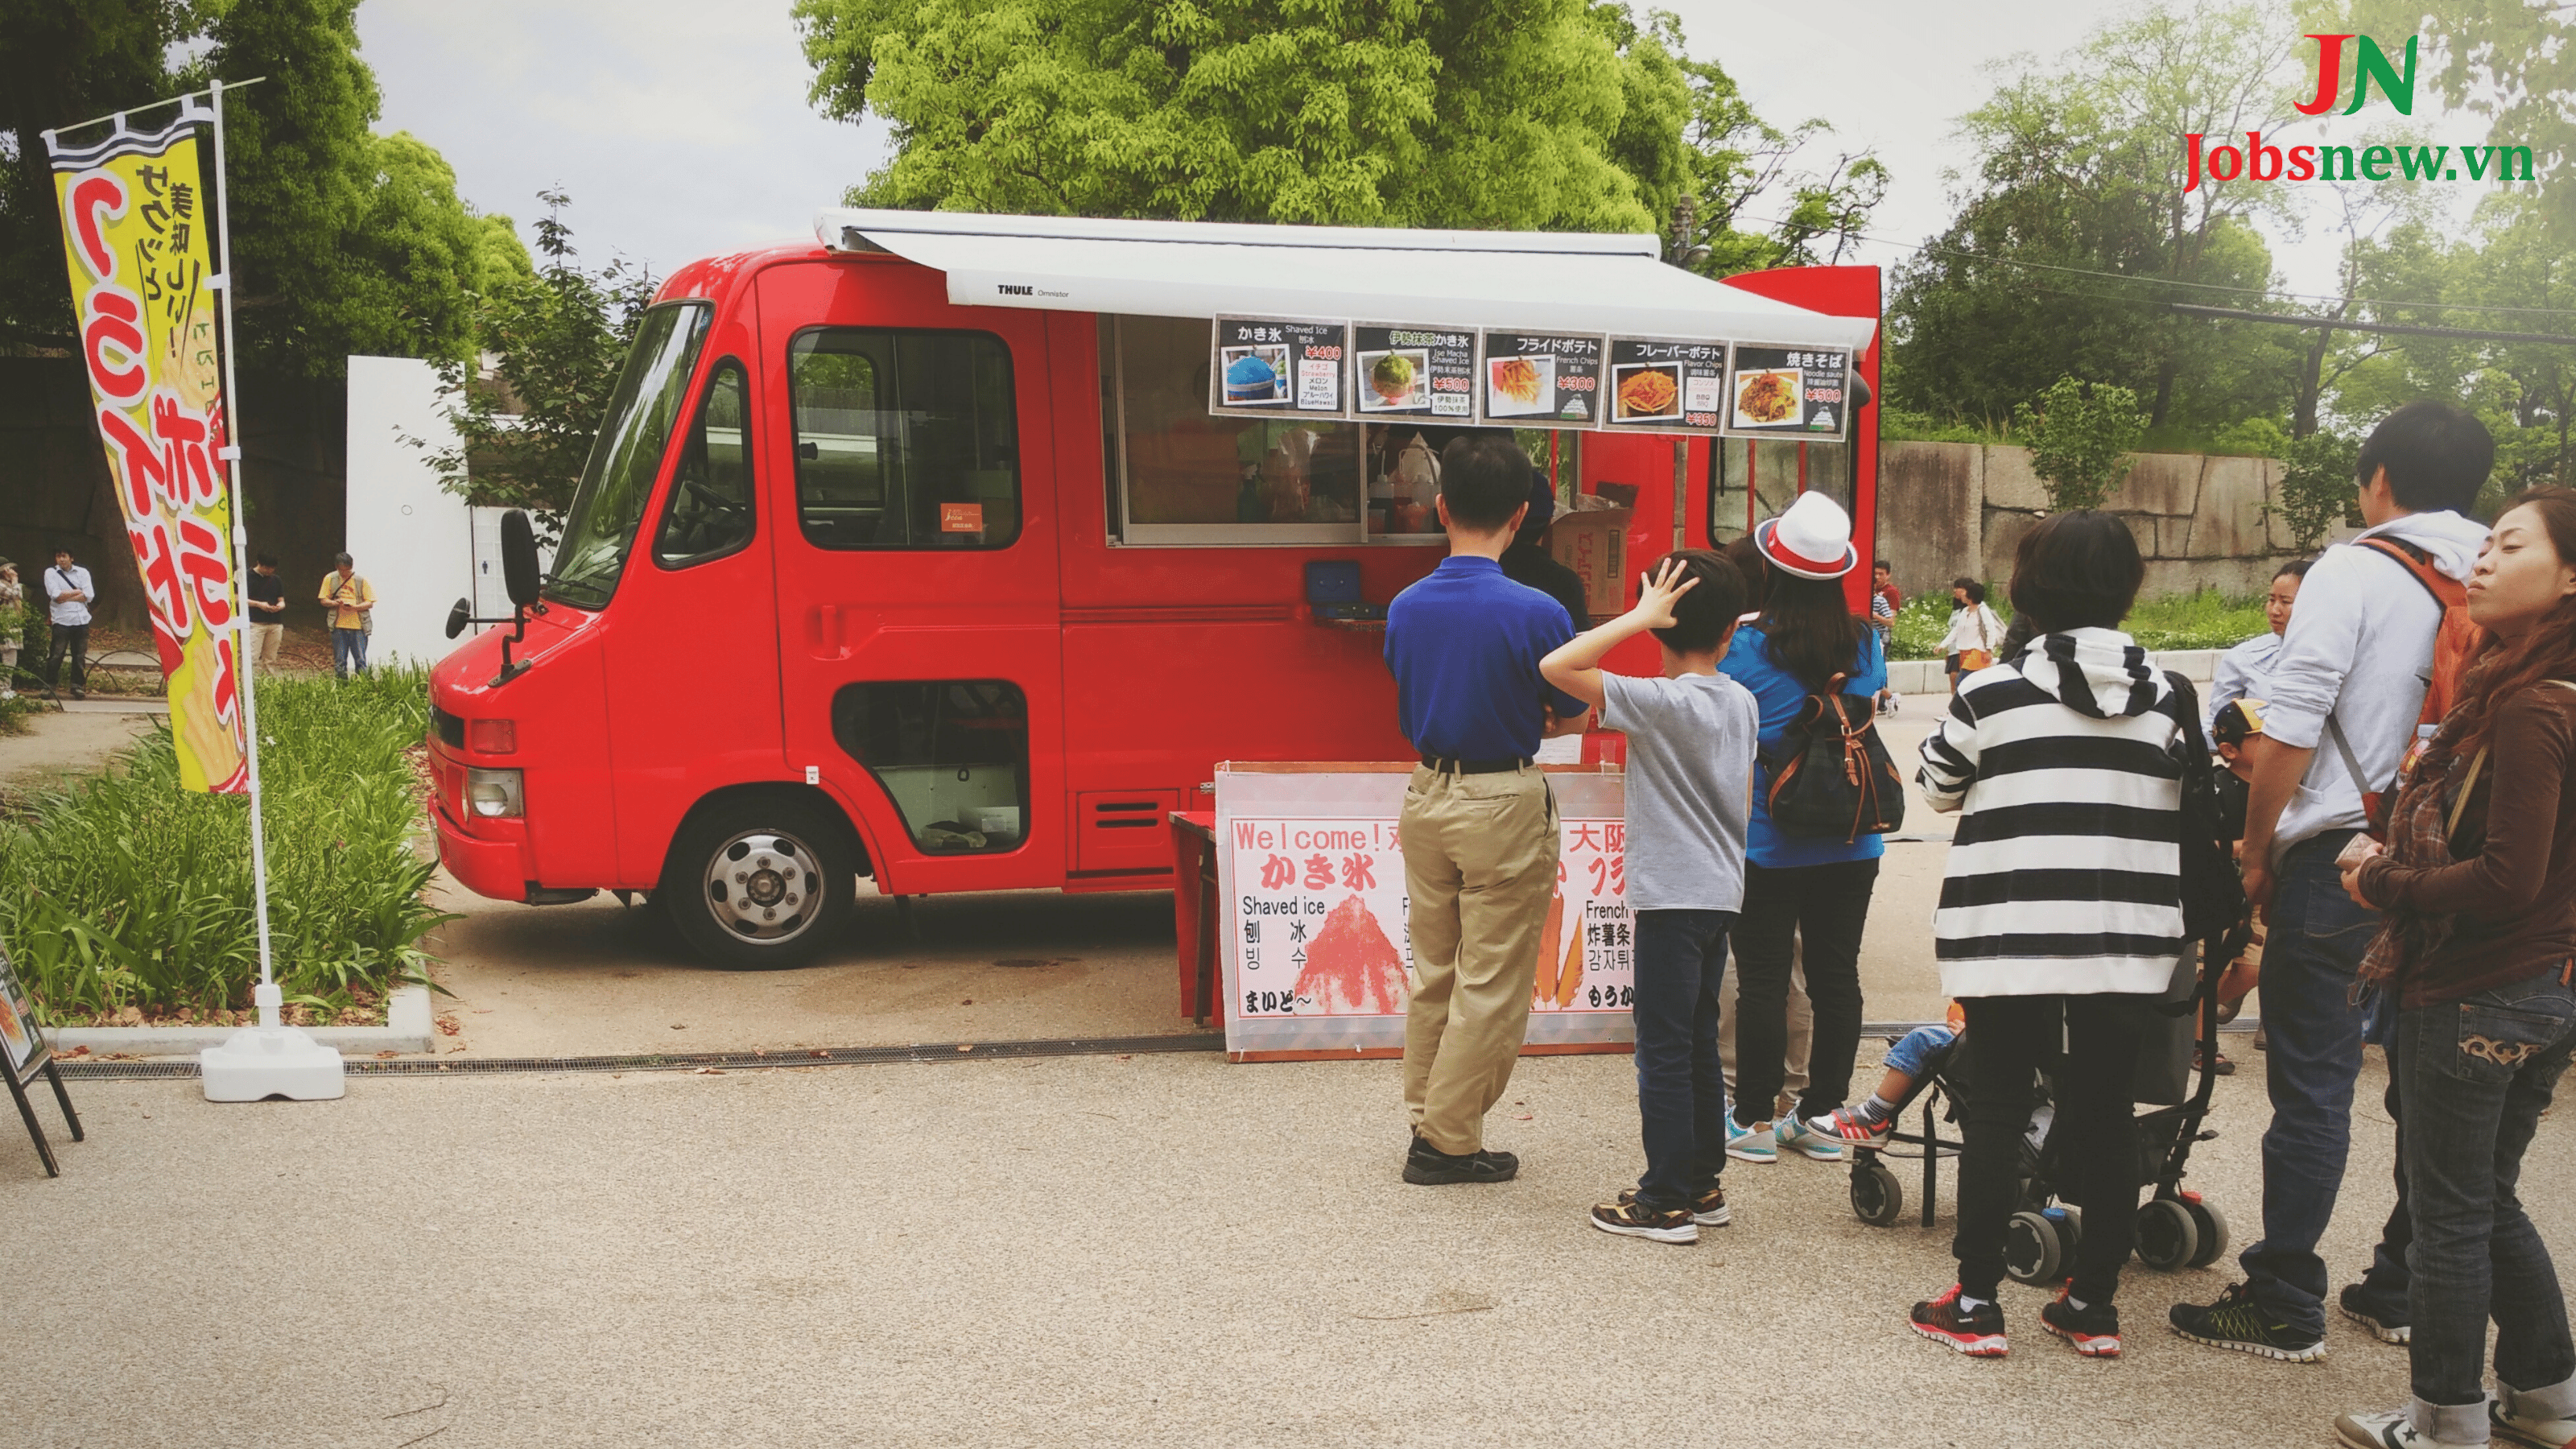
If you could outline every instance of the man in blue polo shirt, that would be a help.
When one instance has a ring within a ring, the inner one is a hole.
[[[1498,561],[1528,508],[1530,463],[1507,432],[1477,432],[1454,440],[1443,452],[1437,512],[1450,538],[1451,556],[1390,604],[1385,658],[1398,684],[1400,725],[1422,759],[1410,781],[1399,821],[1409,901],[1408,925],[1417,984],[1408,1006],[1403,1088],[1414,1134],[1402,1176],[1410,1183],[1499,1182],[1517,1175],[1513,1154],[1482,1150],[1483,1117],[1508,1085],[1525,1034],[1546,911],[1556,886],[1559,826],[1551,792],[1533,757],[1543,736],[1580,731],[1588,706],[1542,681],[1538,661],[1574,634],[1566,608],[1545,594],[1505,578]]]

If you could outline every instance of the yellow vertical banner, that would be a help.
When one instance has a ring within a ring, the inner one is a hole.
[[[215,217],[199,157],[204,110],[184,102],[179,120],[159,132],[137,133],[116,116],[111,138],[85,147],[54,143],[52,159],[81,349],[104,450],[149,608],[158,656],[166,676],[182,787],[233,794],[247,788],[235,621],[237,602],[216,299],[209,285]]]

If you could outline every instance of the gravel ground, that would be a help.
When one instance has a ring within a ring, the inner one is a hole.
[[[1727,1174],[1738,1222],[1685,1249],[1593,1233],[1582,1213],[1637,1170],[1632,1080],[1625,1058],[1526,1061],[1491,1135],[1528,1161],[1522,1180],[1498,1187],[1407,1188],[1396,1177],[1403,1135],[1393,1063],[1236,1066],[1194,1055],[683,1074],[356,1079],[341,1103],[212,1107],[187,1083],[76,1083],[93,1138],[64,1149],[66,1176],[43,1180],[27,1147],[0,1141],[0,1262],[23,1288],[0,1321],[10,1445],[479,1445],[1636,1443],[2324,1445],[2334,1413],[2403,1399],[2406,1358],[2338,1322],[2325,1365],[2285,1366],[2187,1345],[2161,1326],[2168,1303],[2215,1293],[2223,1273],[2130,1273],[2126,1360],[2086,1362],[2037,1330],[2038,1291],[2007,1286],[2012,1357],[1970,1362],[1910,1335],[1903,1310],[1949,1282],[1947,1183],[1938,1227],[1865,1228],[1848,1212],[1843,1169],[1796,1160]],[[2252,1229],[2262,1088],[2252,1072],[2225,1081],[2194,1185]],[[2327,1246],[2340,1278],[2361,1266],[2385,1205],[2389,1147],[2374,1065],[2364,1081],[2349,1195]],[[2550,1238],[2575,1243],[2565,1140],[2544,1128],[2525,1191]]]

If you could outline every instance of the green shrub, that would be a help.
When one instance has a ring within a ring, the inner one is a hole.
[[[2122,625],[2142,647],[2155,651],[2226,648],[2268,629],[2261,598],[2228,598],[2211,589],[2141,601]],[[1942,658],[1937,646],[1949,627],[1951,607],[1947,586],[1908,599],[1898,614],[1889,653],[1891,660],[1918,660]],[[2002,585],[1989,584],[1988,604],[2009,627],[2013,612]]]
[[[131,1006],[145,1011],[246,1009],[259,972],[246,797],[181,792],[171,732],[165,722],[114,769],[42,797],[20,818],[0,820],[0,931],[47,1020],[81,1019]],[[405,751],[423,740],[427,719],[426,676],[420,671],[382,670],[352,681],[268,678],[258,689],[271,927],[276,976],[288,1001],[332,1012],[424,977],[423,937],[446,918],[421,896],[434,867],[414,854],[409,840],[421,823],[420,785]]]
[[[2098,508],[2126,474],[2147,422],[2131,389],[2103,383],[2086,384],[2066,375],[2031,401],[2015,405],[2014,428],[2030,444],[2032,469],[2046,485],[2055,511]]]

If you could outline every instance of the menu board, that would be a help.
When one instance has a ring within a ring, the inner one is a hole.
[[[1627,338],[1610,338],[1604,424],[1609,427],[1661,432],[1718,430],[1723,399],[1727,345],[1721,342]]]
[[[1595,335],[1488,330],[1483,335],[1479,389],[1480,415],[1487,423],[1528,428],[1591,428],[1599,421],[1605,340]]]
[[[1470,329],[1448,329],[1399,324],[1359,323],[1352,328],[1351,388],[1358,416],[1373,418],[1411,417],[1469,419],[1474,413],[1477,334]]]
[[[1848,436],[1850,353],[1752,343],[1733,344],[1728,376],[1723,432],[1738,436],[1818,435]]]
[[[1212,368],[1210,410],[1216,414],[1289,414],[1309,418],[1335,418],[1349,415],[1344,366],[1348,350],[1348,330],[1345,324],[1268,318],[1219,318],[1214,323],[1215,364]]]

